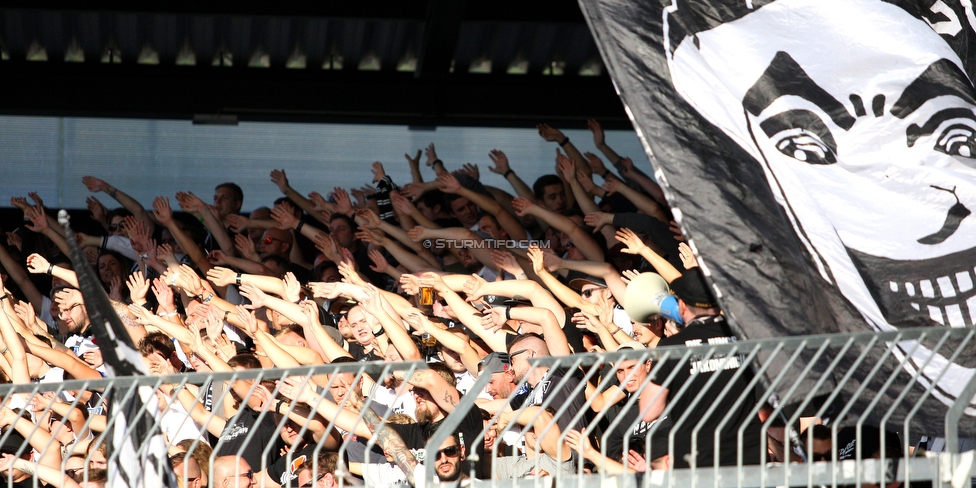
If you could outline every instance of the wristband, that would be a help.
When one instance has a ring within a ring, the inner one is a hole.
[[[0,355],[5,355],[7,353],[8,349],[8,347],[4,347],[4,348],[1,352],[0,350]]]
[[[286,403],[282,400],[278,400],[276,406],[275,411],[277,414],[281,414],[280,409],[282,405],[282,404]]]
[[[12,294],[8,293],[1,296],[0,297],[0,301],[7,299],[12,297]]]
[[[385,334],[385,330],[386,329],[382,328],[377,332],[374,332],[374,336],[377,337],[379,337]]]
[[[229,316],[230,312],[230,311],[225,310],[224,313],[223,321],[225,321],[226,322]]]
[[[239,286],[242,284],[242,273],[238,273],[236,276],[236,285]]]
[[[439,162],[443,167],[443,161],[439,159],[435,159],[431,164],[431,167],[433,167],[437,165]]]
[[[569,137],[565,137],[565,139],[561,142],[558,144],[562,147],[563,147],[570,142],[570,141]]]
[[[297,224],[295,229],[296,233],[300,233],[302,228],[305,224],[305,222],[300,220],[299,220],[298,224]]]
[[[149,302],[145,302],[139,306],[141,306],[143,308],[150,311],[150,312],[152,311],[152,307],[150,303]]]
[[[149,259],[149,255],[148,253],[144,253],[144,254],[137,256],[141,259],[145,261]]]
[[[167,312],[169,313],[161,312],[157,313],[158,316],[163,317],[172,317],[177,315],[177,312],[175,311],[171,312]]]
[[[205,221],[204,217],[200,216],[202,217],[198,217],[199,222],[203,223]]]
[[[512,307],[506,307],[505,314],[505,316],[506,320],[511,320],[510,312]]]
[[[608,167],[603,174],[600,176],[605,180],[606,180],[608,175],[612,172],[610,170]]]
[[[509,175],[514,173],[515,172],[511,169],[509,169],[503,174],[503,178],[507,178]]]
[[[207,303],[211,301],[214,297],[214,294],[210,292],[209,296],[208,296],[202,300],[203,303]]]
[[[48,269],[46,273],[48,275],[52,275],[54,267],[54,265],[52,264],[50,264]]]

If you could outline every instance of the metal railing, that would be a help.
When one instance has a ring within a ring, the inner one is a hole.
[[[934,486],[964,486],[973,475],[973,452],[959,453],[959,440],[976,438],[972,406],[976,379],[954,385],[958,400],[944,401],[950,393],[938,382],[964,364],[976,340],[976,329],[927,328],[885,333],[822,335],[720,344],[534,358],[507,400],[530,389],[528,398],[506,415],[536,412],[520,423],[531,426],[552,416],[542,429],[525,428],[520,435],[531,441],[505,447],[497,440],[484,454],[495,461],[478,486],[607,486],[653,486],[698,487],[827,486],[877,484],[894,481],[932,481]],[[45,423],[54,406],[38,397],[52,395],[87,414],[84,430],[95,432],[89,443],[99,446],[119,426],[144,413],[152,418],[157,429],[175,433],[188,426],[203,433],[187,448],[191,452],[210,444],[208,478],[214,480],[214,462],[231,442],[241,444],[235,455],[259,448],[261,463],[251,467],[256,474],[268,469],[277,443],[260,444],[263,430],[250,428],[242,441],[229,435],[208,435],[206,426],[213,421],[226,426],[240,424],[244,415],[254,415],[254,426],[272,419],[276,437],[291,419],[300,429],[284,458],[289,465],[302,439],[314,438],[312,460],[330,448],[320,433],[354,422],[386,424],[394,412],[388,407],[381,416],[370,413],[377,400],[372,396],[347,395],[337,404],[353,417],[321,419],[322,426],[294,420],[328,401],[338,373],[353,374],[352,386],[368,375],[379,382],[395,373],[406,376],[427,366],[422,362],[381,362],[89,380],[0,386],[1,407],[32,418],[34,427],[21,433],[27,438],[56,424]],[[483,375],[426,442],[427,460],[415,484],[432,485],[438,480],[431,457],[459,425],[492,375]],[[539,477],[500,479],[499,456],[538,449],[535,439],[555,439],[557,459],[569,458],[569,464],[544,460],[545,450],[521,462]],[[642,375],[640,383],[619,402],[616,416],[601,403],[618,366],[631,361],[650,370],[635,367],[619,377],[620,385]],[[135,401],[136,410],[99,415],[96,403],[83,403],[77,392],[91,391],[115,405],[160,388],[171,396],[160,395],[157,402]],[[796,427],[808,418],[828,421],[830,454],[823,461],[807,462],[815,444],[813,428],[801,434]],[[628,455],[632,449],[645,460],[642,474],[628,470],[626,462],[615,468],[608,444],[614,432],[633,432],[639,436],[623,435],[621,452]],[[305,403],[282,397],[286,378],[308,384],[315,375],[326,375]],[[500,412],[493,414],[478,438],[464,442],[476,446],[495,428],[498,439],[514,437],[515,423],[496,427]],[[189,392],[196,403],[215,406],[196,422],[179,403],[179,391]],[[920,436],[945,438],[945,452],[912,451]],[[579,427],[592,448],[582,454],[573,450],[575,433],[558,428],[560,423]],[[240,408],[228,419],[218,419],[217,407],[227,402],[245,405],[259,396],[256,409]],[[839,441],[852,429],[856,447],[847,460],[838,455]],[[668,435],[656,435],[667,425],[644,418],[665,398],[660,417],[671,419]],[[334,477],[342,485],[357,484],[346,463],[341,461]],[[374,434],[365,445],[365,463],[387,463],[371,450],[379,441]],[[666,459],[664,466],[687,460],[687,469],[650,469],[654,459]],[[464,471],[473,476],[483,459],[469,452]],[[63,445],[53,440],[45,446],[34,446],[35,459]],[[138,452],[148,452],[150,439],[133,439]],[[352,440],[338,445],[339,459],[344,461]],[[744,457],[758,446],[761,457],[754,463]],[[3,428],[0,446],[5,446],[14,429]],[[121,451],[109,452],[108,465],[119,462]],[[720,432],[735,433],[735,445],[728,444]],[[164,458],[154,465],[160,474],[169,469]],[[88,449],[85,466],[97,456],[96,449]],[[712,458],[682,454],[712,451]],[[723,454],[733,452],[736,462],[724,462]],[[323,475],[312,462],[312,480]],[[540,473],[547,462],[560,468]],[[0,487],[12,482],[13,476],[3,476]],[[691,448],[681,453],[682,435]],[[751,437],[753,424],[759,426],[759,437]],[[299,486],[296,480],[286,481],[285,486]],[[877,452],[863,451],[868,446],[877,446]],[[532,388],[532,377],[543,378]],[[126,436],[136,430],[126,424]],[[631,445],[643,438],[643,447]],[[28,453],[26,444],[17,454]]]

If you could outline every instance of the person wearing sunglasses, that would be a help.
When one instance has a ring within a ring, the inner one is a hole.
[[[434,453],[429,462],[435,463],[435,472],[438,478],[442,482],[448,482],[459,481],[469,476],[461,469],[461,463],[465,457],[465,450],[464,445],[459,442],[458,434],[456,432],[451,434],[448,438],[443,441],[439,450]]]
[[[221,456],[216,459],[213,466],[214,478],[215,483],[214,488],[232,488],[251,487],[257,485],[257,479],[248,462],[242,458],[237,456]]]

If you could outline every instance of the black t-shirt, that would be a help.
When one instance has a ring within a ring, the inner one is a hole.
[[[528,401],[530,406],[541,405],[545,404],[547,409],[551,408],[555,414],[566,404],[570,404],[566,410],[555,419],[561,433],[571,429],[582,431],[587,425],[588,415],[584,415],[574,424],[570,423],[585,404],[585,388],[581,388],[578,393],[573,394],[580,383],[580,379],[573,374],[561,388],[557,388],[563,380],[564,376],[556,376],[567,372],[564,370],[558,370],[544,379],[533,388],[527,389],[523,386],[510,401],[510,406],[515,410],[519,409],[524,402]]]
[[[258,422],[259,413],[247,407],[242,407],[243,411],[234,423],[228,422],[220,436],[221,443],[217,449],[217,456],[232,455],[240,455],[256,471],[263,469],[261,457],[263,452],[269,445],[273,445],[268,454],[267,463],[269,467],[280,458],[280,452],[285,444],[278,433],[277,426],[271,414],[266,415]],[[251,436],[252,430],[256,432]]]
[[[312,444],[300,449],[291,456],[290,461],[287,455],[281,457],[275,462],[268,467],[267,472],[270,478],[282,486],[289,486],[288,482],[297,479],[297,473],[300,468],[309,463],[314,463],[315,450],[316,445]]]
[[[671,419],[668,415],[651,422],[637,421],[640,410],[639,402],[635,401],[631,408],[624,408],[630,399],[629,396],[617,404],[611,407],[607,415],[611,423],[620,420],[607,436],[607,456],[619,462],[623,457],[624,438],[630,438],[628,450],[633,450],[644,455],[646,442],[650,441],[652,446],[651,455],[652,459],[668,454],[668,438],[671,427]],[[656,426],[655,432],[649,433],[651,428]],[[650,434],[650,438],[646,437]]]
[[[701,425],[697,442],[697,466],[713,466],[715,434],[720,423],[738,399],[745,394],[747,398],[731,415],[721,431],[719,439],[720,465],[737,465],[737,438],[739,427],[746,425],[743,441],[743,463],[757,465],[760,461],[760,423],[758,417],[749,415],[756,403],[754,390],[748,390],[748,383],[754,378],[751,370],[746,371],[733,383],[733,378],[743,361],[743,356],[727,359],[715,355],[706,362],[702,356],[693,356],[678,369],[679,358],[664,362],[653,382],[659,385],[675,370],[675,378],[668,386],[668,406],[673,405],[670,417],[676,425],[687,412],[691,411],[685,420],[675,427],[675,454],[672,458],[675,468],[689,467],[684,455],[691,453],[691,434],[696,425]],[[676,335],[661,339],[659,346],[725,344],[736,340],[722,316],[702,316],[694,319]],[[675,398],[683,386],[690,382],[690,386],[680,398]],[[709,416],[705,415],[715,402],[721,403]],[[714,374],[719,376],[709,388],[705,387]],[[728,392],[720,398],[724,389],[731,384]],[[691,404],[697,399],[701,400],[692,408]],[[692,378],[693,371],[701,372]]]
[[[480,459],[484,459],[485,454],[483,439],[472,450],[472,444],[480,435],[484,428],[484,424],[481,412],[476,406],[472,406],[462,419],[456,430],[460,434],[461,440],[464,444],[467,453],[477,452]],[[439,422],[434,423],[414,424],[389,424],[402,438],[407,448],[411,450],[422,462],[425,458],[424,449],[428,433],[435,431],[439,426]],[[481,478],[481,463],[475,463],[476,476]]]

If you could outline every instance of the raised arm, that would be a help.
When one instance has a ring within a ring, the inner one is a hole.
[[[293,189],[290,185],[284,169],[279,170],[275,169],[270,174],[270,179],[286,197],[304,211],[317,220],[321,222],[327,222],[328,218],[315,208],[315,204],[310,200],[303,196]]]
[[[11,279],[16,283],[35,310],[41,310],[43,303],[43,296],[31,280],[25,268],[11,256],[5,246],[0,245],[0,264],[6,271]]]
[[[610,178],[605,181],[603,187],[610,196],[613,192],[618,192],[629,200],[640,210],[664,222],[669,222],[670,218],[661,206],[654,200],[648,196],[631,188],[618,179],[614,178]]]
[[[537,282],[529,280],[506,280],[499,282],[488,282],[477,277],[473,276],[468,278],[465,284],[465,290],[469,300],[488,295],[495,295],[509,297],[523,297],[529,299],[535,307],[545,308],[552,312],[560,324],[565,323],[566,313],[559,301]]]
[[[483,340],[493,351],[506,352],[505,333],[488,331],[482,324],[481,313],[461,298],[458,294],[451,290],[440,276],[435,273],[428,272],[423,275],[419,285],[432,287],[450,306],[452,311],[465,326]]]
[[[570,218],[551,211],[538,205],[533,204],[525,199],[516,197],[512,202],[519,216],[530,214],[544,221],[554,228],[568,234],[571,241],[588,260],[597,261],[603,261],[605,257],[603,251],[593,238]]]
[[[376,317],[388,336],[391,342],[404,360],[409,361],[421,360],[422,356],[409,334],[402,325],[398,322],[399,316],[393,317],[384,305],[386,299],[374,285],[369,284],[364,288],[368,296],[361,303],[367,311]]]
[[[497,149],[494,149],[488,154],[494,166],[489,166],[489,170],[494,173],[502,175],[512,186],[512,187],[518,195],[529,200],[534,203],[536,203],[535,195],[531,188],[520,178],[516,174],[510,167],[510,163],[505,153]]]
[[[628,246],[621,251],[630,254],[638,254],[645,258],[669,284],[683,274],[678,270],[667,260],[652,250],[632,231],[626,228],[621,228],[616,235],[617,240]]]
[[[92,193],[103,192],[114,199],[133,215],[138,220],[144,222],[152,229],[154,224],[143,206],[134,199],[128,195],[102,180],[91,176],[84,176],[81,181]]]
[[[206,256],[200,248],[174,221],[169,201],[166,197],[159,196],[154,199],[153,205],[155,218],[161,224],[166,227],[197,267],[204,273],[212,267]]]
[[[445,172],[438,176],[437,180],[442,186],[444,192],[457,194],[466,198],[483,210],[496,218],[499,224],[508,234],[511,239],[518,240],[523,240],[527,238],[527,234],[519,221],[511,214],[506,211],[497,201],[485,195],[471,190],[462,186],[454,175]]]
[[[206,228],[214,238],[221,250],[226,253],[232,254],[234,250],[234,245],[223,223],[219,218],[217,211],[211,206],[202,201],[201,199],[191,192],[178,192],[175,197],[183,210],[203,219],[203,223]]]

